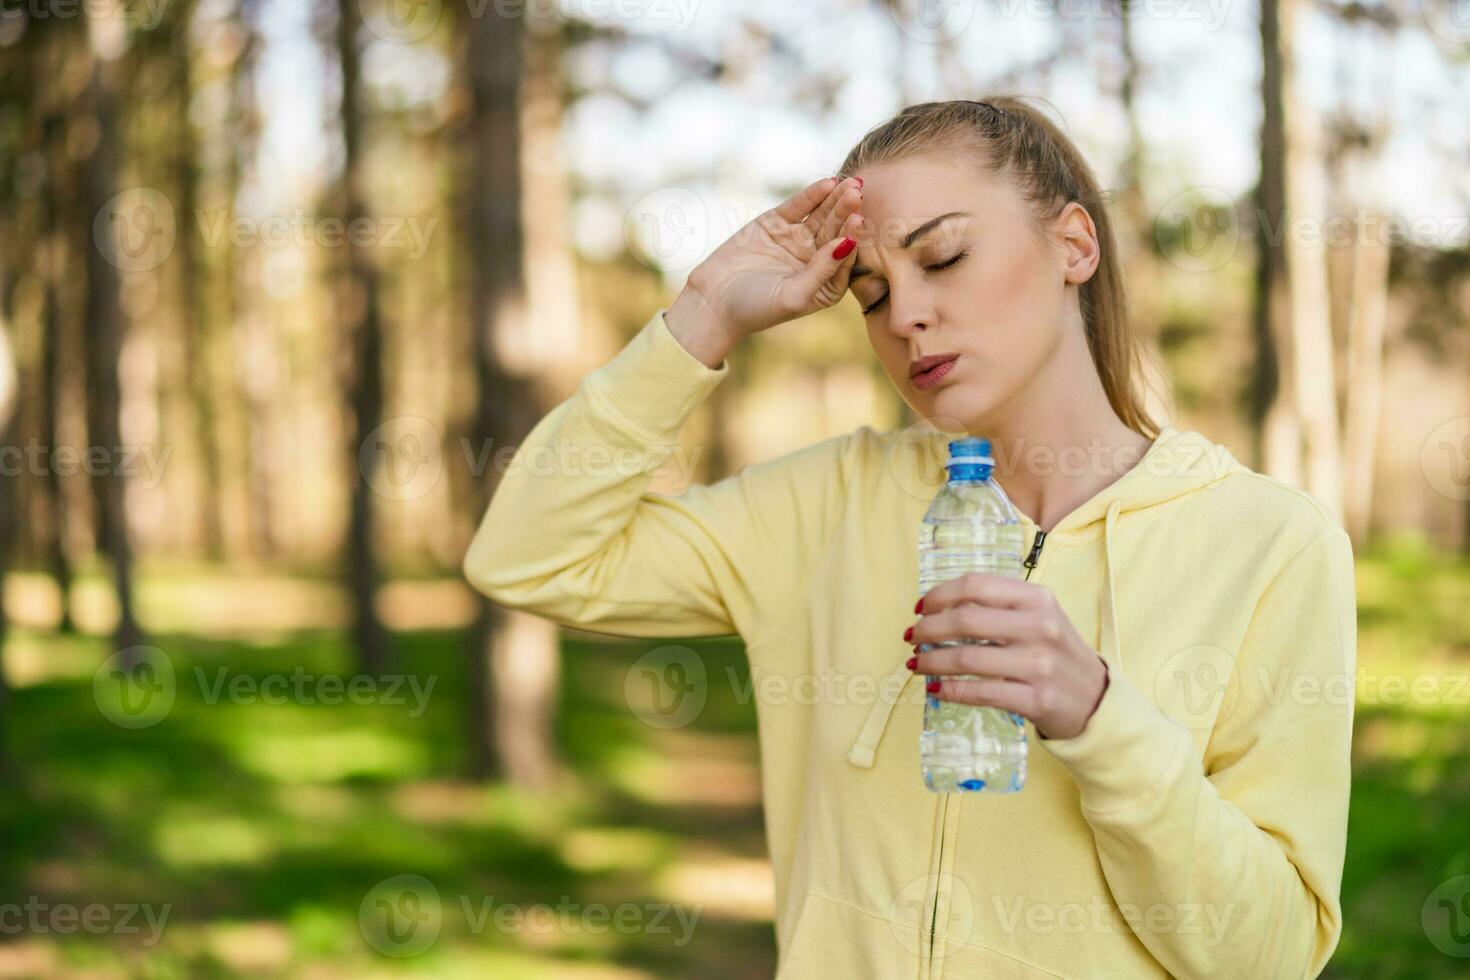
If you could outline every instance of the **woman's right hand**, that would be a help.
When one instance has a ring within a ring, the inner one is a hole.
[[[856,246],[842,244],[845,238],[855,239],[861,226],[861,180],[855,177],[839,182],[830,177],[814,183],[748,223],[691,272],[688,282],[664,317],[671,331],[684,347],[710,367],[718,367],[732,347],[745,336],[835,304],[847,290],[849,272],[855,261]]]

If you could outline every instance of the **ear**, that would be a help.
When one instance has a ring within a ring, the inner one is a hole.
[[[1054,222],[1054,233],[1061,244],[1064,263],[1064,278],[1067,283],[1080,284],[1088,281],[1093,276],[1100,260],[1100,247],[1094,222],[1084,206],[1074,201],[1066,204]]]

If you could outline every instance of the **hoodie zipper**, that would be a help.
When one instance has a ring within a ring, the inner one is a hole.
[[[1023,564],[1026,569],[1025,578],[1029,579],[1032,571],[1037,565],[1047,532],[1038,528],[1030,553],[1024,560]]]
[[[935,894],[933,904],[931,908],[931,918],[929,930],[929,947],[928,964],[931,975],[933,968],[933,954],[937,928],[937,913],[943,865],[945,834],[947,822],[948,794],[944,794],[941,800],[939,831],[939,860],[936,866],[936,873],[934,881]]]
[[[937,916],[939,897],[938,875],[942,874],[949,794],[944,794],[940,803],[940,828],[939,851],[935,891],[931,912],[928,934],[928,964],[932,973],[933,965],[934,944],[937,937]],[[1028,581],[1032,572],[1037,566],[1048,532],[1038,528],[1028,555],[1024,560],[1025,577]]]

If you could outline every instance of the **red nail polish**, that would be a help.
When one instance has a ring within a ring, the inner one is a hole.
[[[928,693],[935,694],[939,692],[941,685],[939,681],[931,681],[926,683],[926,690]]]
[[[924,601],[922,597],[917,601],[914,611],[917,615],[922,613],[923,603]]]
[[[905,631],[903,638],[905,642],[911,641],[914,631],[913,627],[908,627]]]
[[[855,240],[849,237],[845,237],[834,249],[832,254],[834,259],[842,260],[852,251],[856,244]]]
[[[906,665],[908,669],[912,670],[916,669],[917,661],[917,656],[911,657],[906,661]]]

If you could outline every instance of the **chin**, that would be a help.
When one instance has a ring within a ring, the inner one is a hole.
[[[941,388],[934,392],[920,393],[922,397],[909,400],[910,407],[917,413],[944,431],[962,431],[975,435],[984,435],[985,422],[990,416],[992,408],[987,399],[974,390],[972,386],[957,384]]]

